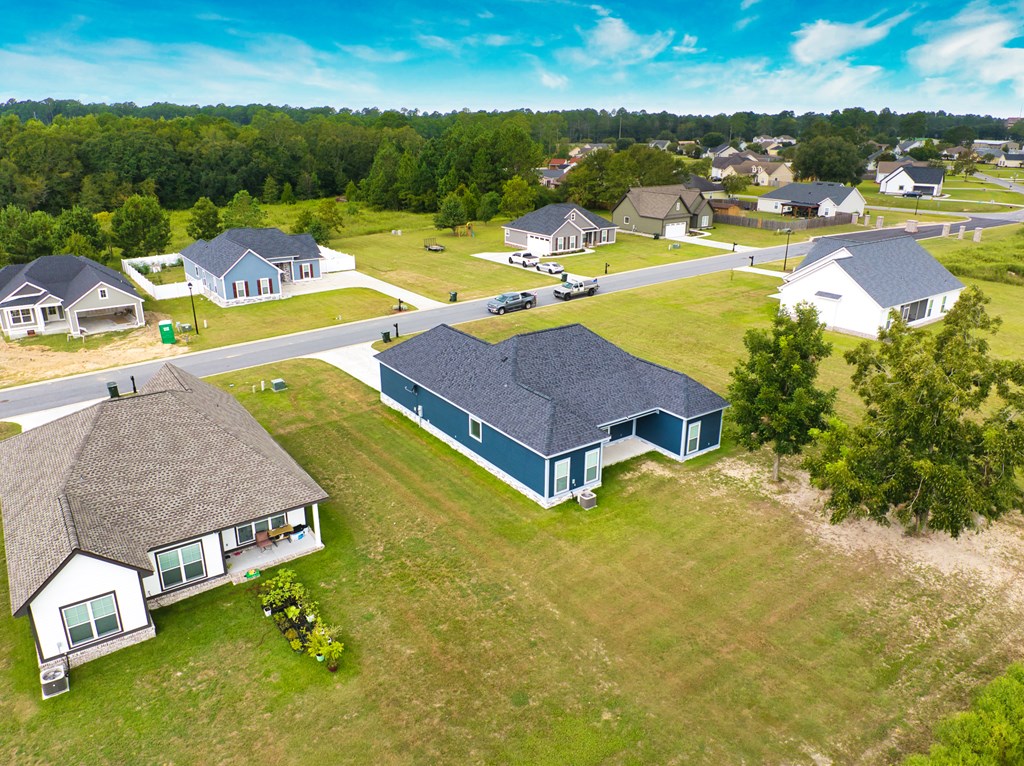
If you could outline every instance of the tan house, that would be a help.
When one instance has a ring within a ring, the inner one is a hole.
[[[709,228],[713,222],[713,211],[708,201],[700,191],[681,185],[631,187],[612,211],[612,220],[622,230],[669,238],[684,237],[689,231]]]
[[[781,186],[794,182],[794,176],[788,165],[783,162],[746,161],[738,164],[728,166],[722,169],[721,175],[723,179],[732,175],[748,175],[755,186]]]

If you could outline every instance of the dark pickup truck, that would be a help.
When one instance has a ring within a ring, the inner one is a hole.
[[[487,304],[487,308],[490,313],[502,315],[508,311],[512,311],[520,309],[531,309],[537,302],[537,296],[535,292],[509,292],[497,296],[489,300]]]

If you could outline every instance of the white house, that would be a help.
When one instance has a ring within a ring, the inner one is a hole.
[[[574,251],[615,242],[617,225],[574,204],[568,203],[554,203],[527,214],[503,226],[505,245],[524,249],[541,256]]]
[[[896,168],[882,178],[880,182],[880,193],[890,195],[903,195],[913,192],[929,196],[938,196],[942,194],[942,188],[945,170],[939,167],[904,165]]]
[[[757,208],[758,212],[767,212],[805,217],[834,217],[836,213],[864,214],[866,202],[861,193],[855,188],[832,182],[812,182],[810,183],[792,183],[762,195],[758,200]]]
[[[43,334],[64,334],[83,335],[114,330],[123,330],[145,325],[143,300],[123,275],[88,258],[71,255],[51,255],[38,258],[27,264],[13,264],[0,269],[0,330],[10,339]]]
[[[956,302],[964,285],[911,237],[899,237],[867,242],[828,237],[818,240],[798,268],[786,276],[777,296],[785,309],[792,311],[798,303],[807,302],[816,306],[821,321],[830,329],[865,337],[876,337],[879,330],[890,321],[889,312],[895,309],[910,325],[923,325],[940,319]]]
[[[997,160],[997,165],[1000,167],[1019,168],[1024,166],[1024,154],[1020,153],[1007,153]]]
[[[150,610],[240,577],[251,567],[261,568],[321,549],[318,505],[327,495],[233,397],[167,363],[136,395],[109,399],[0,443],[0,494],[12,613],[30,618],[40,667],[72,667],[156,635]]]

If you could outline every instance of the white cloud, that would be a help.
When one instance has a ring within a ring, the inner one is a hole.
[[[740,9],[745,11],[757,4],[761,0],[741,0]]]
[[[570,80],[566,75],[550,71],[544,67],[539,58],[529,54],[524,57],[532,64],[539,83],[545,88],[555,90],[564,90],[569,84]]]
[[[400,63],[409,59],[410,53],[403,51],[394,51],[377,48],[365,45],[338,45],[340,49],[361,60],[373,63]]]
[[[459,52],[459,47],[456,43],[449,39],[434,35],[417,34],[416,37],[417,42],[423,47],[432,50],[436,50],[456,54]]]
[[[509,45],[514,42],[514,38],[508,35],[490,34],[483,37],[482,40],[483,44],[492,47],[501,47]]]
[[[606,17],[611,15],[612,11],[609,9],[599,5],[591,5],[588,7],[599,15],[599,16]]]
[[[494,18],[494,13],[488,10],[483,10],[477,14],[477,17],[481,19],[489,19]]]
[[[583,47],[574,47],[563,49],[557,53],[562,62],[570,63],[582,68],[590,68],[598,65],[620,67],[644,62],[653,59],[665,50],[672,41],[675,33],[671,30],[663,30],[646,36],[633,31],[625,21],[614,16],[602,15],[593,28],[585,30],[577,26],[577,32],[584,41]]]
[[[843,23],[820,20],[803,26],[792,34],[798,39],[791,45],[791,53],[798,62],[805,64],[824,62],[842,57],[846,53],[874,44],[884,39],[895,26],[908,18],[910,12],[905,12],[874,25],[870,25],[871,19],[853,23]]]
[[[747,16],[739,19],[734,23],[733,28],[737,31],[741,31],[747,27],[750,24],[757,20],[760,17],[755,15],[753,16]]]
[[[954,17],[941,25],[935,24],[929,25],[923,30],[928,38],[927,42],[910,50],[907,57],[913,68],[925,77],[936,77],[937,82],[945,82],[945,76],[960,81],[971,81],[974,88],[1009,83],[1018,97],[1024,97],[1024,48],[1009,45],[1021,35],[1020,15],[1010,10],[997,10],[984,2],[973,2]],[[1009,104],[1004,111],[1014,111]]]
[[[694,54],[703,52],[707,49],[695,47],[699,39],[696,36],[684,34],[681,42],[672,48],[674,52],[682,54]]]

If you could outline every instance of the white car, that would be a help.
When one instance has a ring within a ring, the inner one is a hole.
[[[511,254],[508,260],[509,264],[516,264],[521,265],[525,268],[534,267],[540,262],[539,256],[534,255],[528,252],[522,251]]]
[[[560,274],[564,272],[564,267],[560,264],[556,262],[545,262],[536,264],[536,269],[539,271],[546,272],[550,274]]]

